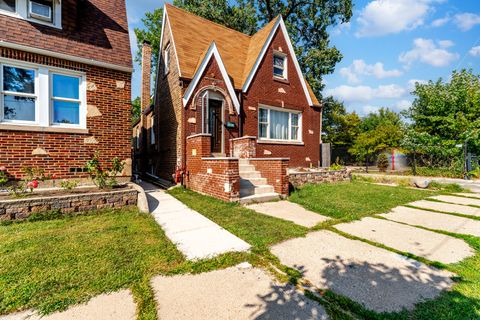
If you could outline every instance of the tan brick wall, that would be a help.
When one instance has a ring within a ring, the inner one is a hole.
[[[114,157],[131,162],[131,116],[130,112],[131,102],[131,74],[44,56],[10,49],[0,48],[0,57],[58,67],[85,72],[87,83],[95,86],[87,86],[87,105],[96,109],[91,115],[87,115],[87,134],[29,132],[0,129],[0,165],[6,166],[9,174],[14,178],[22,178],[22,167],[41,167],[49,174],[55,174],[60,178],[73,178],[86,177],[85,173],[71,171],[85,167],[85,162],[92,157],[93,153],[98,150],[104,163]],[[47,154],[41,155],[32,155],[33,150],[38,148],[45,150]],[[117,80],[126,84],[123,88],[117,86]],[[129,175],[131,171],[128,167],[124,174]]]

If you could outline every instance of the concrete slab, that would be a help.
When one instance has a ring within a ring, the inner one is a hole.
[[[323,222],[330,219],[330,218],[308,210],[297,204],[293,203],[289,201],[279,201],[275,202],[271,202],[248,205],[247,208],[251,209],[260,213],[282,219],[286,220],[291,221],[299,225],[309,228],[313,227],[319,223]]]
[[[367,217],[357,221],[335,225],[336,229],[361,238],[380,243],[403,252],[408,252],[433,261],[438,261],[446,264],[458,262],[466,258],[474,255],[474,250],[463,240],[438,233],[386,220]]]
[[[286,241],[272,247],[272,253],[278,257],[282,263],[297,269],[303,273],[305,278],[311,281],[317,288],[327,288],[362,304],[367,308],[379,312],[390,312],[399,311],[404,308],[412,309],[416,303],[437,297],[442,291],[451,287],[453,283],[451,279],[452,273],[430,267],[419,262],[360,241],[348,239],[330,231],[324,230],[310,233],[304,238],[298,238]]]
[[[32,310],[29,310],[4,316],[0,316],[0,320],[70,320],[89,320],[93,319],[112,320],[132,320],[136,318],[136,305],[130,290],[124,290],[109,294],[103,294],[93,298],[85,304],[77,305],[72,307],[65,311],[55,313],[41,317],[38,313]]]
[[[210,258],[224,253],[236,251],[246,251],[250,249],[250,245],[241,239],[235,236],[201,214],[189,208],[184,204],[158,187],[148,183],[142,182],[141,185],[146,191],[147,198],[149,205],[149,209],[155,220],[162,228],[167,236],[189,260],[193,260]]]
[[[454,195],[463,197],[478,198],[480,199],[480,193],[455,193]]]
[[[446,203],[437,202],[424,200],[420,200],[407,204],[413,206],[419,208],[432,210],[449,213],[454,213],[463,215],[467,215],[480,217],[480,208]]]
[[[395,208],[390,213],[379,215],[390,220],[424,227],[431,229],[447,231],[454,233],[471,235],[480,237],[480,221],[446,214],[400,206]]]
[[[441,195],[437,196],[434,196],[429,199],[434,199],[440,201],[457,204],[462,205],[468,205],[479,206],[480,208],[480,199],[476,199],[463,197],[450,196],[446,195]]]
[[[194,275],[183,275],[171,277],[158,276],[152,279],[152,286],[157,304],[159,319],[166,320],[194,319],[198,320],[223,319],[299,319],[328,319],[326,312],[319,304],[306,298],[290,285],[280,284],[273,280],[271,276],[261,269],[232,267],[227,269]]]

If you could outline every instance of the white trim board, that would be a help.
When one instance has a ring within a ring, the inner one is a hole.
[[[215,58],[219,66],[222,76],[223,77],[227,87],[227,90],[238,114],[240,114],[240,104],[237,97],[233,86],[231,82],[217,47],[213,40],[205,56],[202,61],[186,91],[183,98],[183,106],[185,107],[188,103],[192,96],[196,87],[202,76],[208,64],[212,57]]]
[[[307,99],[307,103],[311,106],[315,105],[313,103],[306,85],[305,79],[302,72],[300,67],[287,30],[284,22],[281,16],[279,16],[267,39],[262,48],[258,57],[257,58],[255,63],[246,80],[242,89],[243,92],[246,93],[260,65],[263,60],[268,49],[279,26],[282,31],[292,58],[293,62],[301,83],[302,87]]]

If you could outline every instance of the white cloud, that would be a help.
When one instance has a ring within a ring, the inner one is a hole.
[[[399,98],[403,96],[407,93],[406,89],[400,86],[393,84],[389,85],[381,85],[375,88],[368,86],[354,86],[342,85],[335,88],[326,90],[326,96],[331,95],[340,100],[347,102],[366,102],[376,98],[387,99],[395,99]]]
[[[463,31],[467,31],[471,29],[475,26],[479,24],[480,24],[480,14],[468,13],[462,13],[454,16],[454,21],[457,26]]]
[[[438,43],[441,48],[448,48],[453,46],[454,44],[454,42],[450,40],[442,40],[438,41]]]
[[[395,106],[397,110],[406,110],[410,108],[412,104],[412,102],[408,100],[401,100],[397,102]]]
[[[138,49],[137,44],[137,38],[133,28],[129,28],[129,35],[131,48],[132,56],[135,57]]]
[[[333,28],[332,32],[334,35],[338,35],[342,33],[344,31],[349,31],[351,28],[351,22],[348,22],[340,24],[339,25]]]
[[[404,30],[411,30],[423,24],[426,16],[432,9],[431,4],[435,2],[443,2],[440,0],[375,0],[370,2],[361,10],[360,15],[357,20],[360,26],[359,31],[355,35],[359,37],[368,36],[377,36],[400,32]]]
[[[418,61],[428,64],[435,67],[443,67],[449,65],[453,61],[459,59],[459,54],[450,52],[441,46],[436,45],[433,40],[429,39],[418,38],[414,40],[414,48],[409,51],[401,53],[399,57],[399,61],[405,64],[406,67],[409,67],[413,62]]]
[[[375,113],[378,112],[381,107],[369,105],[367,105],[362,107],[363,115],[367,115],[371,113]]]
[[[359,76],[373,76],[378,79],[382,79],[390,77],[397,77],[402,75],[402,72],[396,69],[389,70],[385,70],[383,63],[378,62],[374,64],[366,64],[364,60],[360,59],[353,61],[351,65],[340,69],[340,74],[345,77],[349,83],[357,84],[361,82]]]
[[[480,57],[480,46],[475,46],[477,47],[472,47],[469,52],[470,55],[474,57]]]
[[[444,25],[450,21],[451,19],[451,18],[447,16],[443,18],[435,19],[436,20],[432,21],[431,26],[434,27],[440,27]]]
[[[411,79],[407,81],[409,82],[408,83],[407,88],[409,91],[413,91],[415,88],[416,83],[423,84],[429,83],[428,82],[427,80],[415,79]]]

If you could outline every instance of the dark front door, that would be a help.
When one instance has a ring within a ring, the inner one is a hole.
[[[222,151],[222,107],[223,101],[210,99],[208,103],[209,108],[208,120],[209,118],[209,126],[208,131],[212,136],[211,153],[221,153]]]

